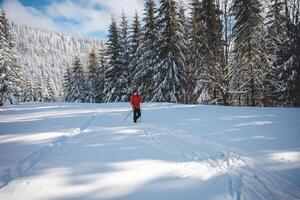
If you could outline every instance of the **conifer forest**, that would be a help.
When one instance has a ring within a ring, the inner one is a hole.
[[[187,4],[174,0],[145,0],[143,15],[136,14],[131,21],[124,12],[117,16],[112,16],[106,41],[89,37],[71,36],[64,33],[52,32],[23,25],[17,25],[8,20],[5,9],[1,11],[0,22],[0,104],[35,101],[44,102],[73,102],[88,103],[127,102],[132,92],[137,91],[142,95],[144,102],[167,102],[189,104],[210,104],[234,106],[281,107],[300,107],[300,4],[298,0],[192,0]]]

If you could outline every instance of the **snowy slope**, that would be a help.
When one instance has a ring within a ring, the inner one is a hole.
[[[54,32],[49,31],[24,25],[14,25],[12,31],[16,41],[16,45],[20,61],[21,68],[24,74],[24,76],[30,80],[41,78],[44,88],[47,77],[49,76],[53,79],[55,87],[60,95],[62,91],[62,86],[63,74],[67,66],[72,66],[75,55],[79,56],[82,62],[81,62],[86,68],[88,60],[88,54],[93,50],[97,51],[104,47],[104,42],[95,38],[84,36],[70,36],[66,33]]]
[[[267,108],[253,108],[185,105],[158,103],[147,103],[143,105],[142,122],[135,124],[131,122],[131,117],[123,121],[129,110],[128,103],[100,104],[56,104],[35,103],[11,106],[0,109],[0,178],[1,182],[0,199],[193,199],[300,199],[300,138],[299,109]]]

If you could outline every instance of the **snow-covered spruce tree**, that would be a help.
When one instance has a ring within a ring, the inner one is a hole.
[[[71,80],[72,76],[70,67],[68,66],[66,66],[66,70],[64,74],[63,89],[63,95],[64,101],[69,102],[71,101]]]
[[[140,50],[142,43],[142,39],[141,26],[138,14],[136,11],[134,18],[134,19],[131,30],[130,39],[130,62],[128,70],[131,72],[130,79],[130,91],[128,92],[132,93],[132,90],[136,88],[137,86],[141,85],[141,79],[134,80],[135,75],[139,69],[139,59],[140,61],[142,55]]]
[[[97,76],[97,79],[95,83],[95,102],[98,103],[102,103],[103,101],[104,96],[105,78],[105,74],[104,69],[105,71],[105,67],[107,64],[107,59],[106,54],[104,49],[100,49],[98,55],[98,67],[96,72]]]
[[[187,58],[188,64],[187,71],[189,83],[188,86],[190,87],[187,91],[189,100],[188,102],[192,103],[196,103],[202,91],[205,89],[207,81],[205,75],[205,69],[204,65],[205,65],[204,59],[208,51],[207,46],[207,41],[205,36],[203,14],[200,1],[198,0],[193,0],[190,5],[191,9],[190,17],[189,22],[189,28],[190,30],[188,34],[188,60]]]
[[[34,102],[36,99],[36,95],[34,83],[32,82],[30,78],[26,78],[25,82],[25,86],[22,94],[22,101],[25,102]]]
[[[96,84],[98,81],[98,74],[97,74],[99,66],[97,55],[95,51],[93,49],[92,51],[89,55],[88,72],[88,77],[87,75],[88,81],[89,93],[88,102],[90,103],[94,103],[96,102],[96,98],[97,88]]]
[[[287,30],[287,40],[283,43],[282,58],[282,63],[280,66],[280,72],[279,77],[281,88],[279,95],[281,105],[286,106],[300,106],[300,87],[299,89],[300,83],[300,44],[299,46],[300,38],[300,5],[299,1],[285,1],[285,13]]]
[[[224,105],[230,105],[231,103],[229,87],[229,83],[230,73],[229,66],[231,66],[231,63],[229,63],[233,60],[231,59],[230,58],[232,51],[232,47],[231,49],[232,43],[231,37],[232,33],[233,21],[231,18],[230,12],[232,5],[232,1],[230,0],[221,0],[220,3],[220,7],[221,13],[220,17],[222,24],[223,47],[221,50],[221,64],[224,77],[223,82],[222,90],[223,102]]]
[[[184,56],[186,59],[186,65],[185,70],[187,79],[187,83],[185,86],[185,91],[186,93],[184,102],[187,103],[191,103],[190,98],[190,97],[192,94],[191,86],[190,81],[193,82],[193,80],[190,80],[188,79],[189,75],[189,64],[187,59],[189,54],[188,48],[189,42],[188,44],[189,36],[189,26],[187,18],[185,12],[186,14],[186,10],[185,5],[183,2],[179,2],[179,16],[179,20],[182,25],[181,29],[180,31],[183,37],[183,39],[182,44],[183,42],[182,48],[182,52]]]
[[[177,7],[177,3],[173,0],[160,0],[159,17],[159,36],[157,49],[158,53],[158,58],[159,62],[155,67],[154,85],[155,89],[154,94],[152,101],[160,101],[181,103],[185,102],[186,96],[186,92],[185,90],[187,81],[186,70],[186,58],[184,54],[184,49],[186,48],[184,45],[184,37],[182,33],[181,33],[184,28],[182,24],[179,19],[179,13]]]
[[[51,75],[48,75],[46,82],[46,86],[47,94],[45,98],[45,101],[48,102],[54,102],[58,101],[58,96],[57,91],[54,84],[53,79]]]
[[[227,72],[223,57],[224,55],[223,49],[222,26],[220,15],[221,13],[219,6],[215,1],[209,0],[203,0],[202,3],[203,16],[205,35],[206,40],[203,42],[207,42],[206,46],[208,50],[204,58],[205,68],[205,75],[207,80],[209,81],[207,85],[208,87],[210,96],[216,101],[222,100],[225,105],[227,104],[227,97],[228,87],[226,79]]]
[[[294,76],[295,82],[294,80],[295,90],[295,101],[294,106],[300,107],[300,19],[297,24],[295,24],[294,32],[295,32],[293,41],[293,45],[295,61],[293,64],[294,64]],[[298,7],[299,11],[300,14],[300,7]],[[298,6],[300,6],[299,3]]]
[[[18,60],[15,42],[13,36],[11,32],[11,26],[7,18],[4,10],[2,10],[0,16],[0,75],[0,106],[4,104],[5,102],[10,103],[16,103],[21,95],[21,86],[23,82],[21,78],[21,72]]]
[[[129,32],[129,26],[127,18],[124,12],[122,14],[120,25],[120,69],[122,73],[118,80],[118,84],[120,85],[119,89],[120,89],[119,101],[129,101],[130,89],[130,84],[132,77],[132,72],[129,68],[130,60],[131,60],[130,56],[131,50]]]
[[[158,28],[157,9],[154,0],[146,0],[144,7],[144,17],[143,19],[144,25],[142,28],[143,41],[140,48],[139,48],[137,53],[137,57],[132,61],[138,65],[134,71],[133,86],[134,87],[143,93],[143,101],[149,101],[153,98],[154,94],[155,87],[153,83],[154,69],[158,61],[157,55],[158,55],[157,49],[158,35]]]
[[[39,76],[35,78],[35,82],[36,88],[35,93],[36,91],[35,97],[36,95],[36,101],[41,102],[43,102],[46,96],[46,92],[44,87],[40,76]]]
[[[263,20],[261,14],[261,3],[257,0],[234,0],[232,11],[233,16],[235,20],[235,24],[233,28],[233,37],[234,41],[233,60],[231,68],[230,89],[236,93],[233,97],[237,104],[242,105],[240,104],[255,106],[258,102],[262,93],[262,86],[266,71],[265,67],[266,65],[265,50],[262,43],[264,41]]]
[[[279,80],[279,75],[281,72],[282,58],[283,54],[282,49],[283,51],[283,45],[287,38],[287,32],[286,19],[284,15],[284,9],[285,5],[284,0],[270,0],[268,7],[268,12],[265,21],[265,25],[266,33],[265,40],[267,59],[268,69],[269,69],[266,75],[266,78],[263,84],[265,88],[263,96],[263,105],[275,105],[279,103],[279,99],[282,98],[280,94],[282,90],[281,84]]]
[[[89,54],[88,75],[88,79],[89,93],[88,102],[93,103],[99,103],[103,102],[104,82],[104,68],[106,64],[106,62],[105,53],[103,49],[100,49],[98,55],[94,50]]]
[[[110,57],[109,61],[105,70],[105,81],[106,81],[104,102],[116,102],[124,100],[125,101],[128,96],[127,91],[127,81],[128,77],[124,76],[126,72],[124,72],[124,67],[128,60],[124,60],[126,56],[124,49],[124,45],[123,48],[121,44],[124,44],[124,36],[121,41],[121,31],[119,31],[116,20],[113,17],[111,23],[109,30],[107,48],[107,52],[109,57]],[[127,21],[124,17],[123,27],[125,30]],[[123,30],[122,36],[126,35],[127,31]]]
[[[131,30],[130,39],[130,57],[131,59],[129,60],[135,60],[132,58],[135,58],[136,54],[142,43],[142,37],[141,26],[139,18],[137,11],[136,12],[134,18],[134,19]]]
[[[0,64],[0,106],[2,106],[9,97],[9,83],[10,81],[8,75],[7,77],[7,72],[9,69],[9,60],[10,62],[9,51],[10,51],[9,44],[5,35],[6,29],[9,27],[5,26],[5,18],[2,16],[4,15],[3,12],[0,18]]]
[[[71,70],[70,95],[70,101],[73,102],[83,103],[88,102],[88,98],[89,92],[85,74],[79,57],[77,56],[75,56],[72,69]]]
[[[25,82],[21,68],[20,59],[17,49],[16,39],[14,33],[13,35],[12,30],[10,27],[10,46],[12,55],[11,64],[12,73],[13,79],[13,92],[11,96],[11,98],[14,98],[14,100],[11,99],[11,102],[14,103],[19,102],[21,99],[22,94],[23,90],[22,88],[23,88]],[[14,25],[13,23],[12,26]]]

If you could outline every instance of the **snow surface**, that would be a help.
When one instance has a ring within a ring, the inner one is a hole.
[[[0,199],[60,199],[137,199],[202,199],[206,200],[229,199],[300,199],[300,110],[296,108],[253,108],[150,103],[143,104],[141,123],[133,124],[131,117],[124,121],[130,109],[129,103],[91,104],[44,103],[28,103],[0,108]]]

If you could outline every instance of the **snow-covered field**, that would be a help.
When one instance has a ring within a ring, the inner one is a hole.
[[[147,103],[143,105],[141,123],[133,124],[131,117],[123,121],[130,109],[128,103],[100,104],[67,104],[31,103],[5,107],[0,109],[0,199],[47,199],[51,200],[80,199],[128,199],[133,200],[160,199],[164,200],[187,199],[191,200],[244,199],[254,200],[259,199],[270,200],[274,199],[287,200],[300,198],[300,109],[292,108],[251,108],[185,105],[160,103]]]

